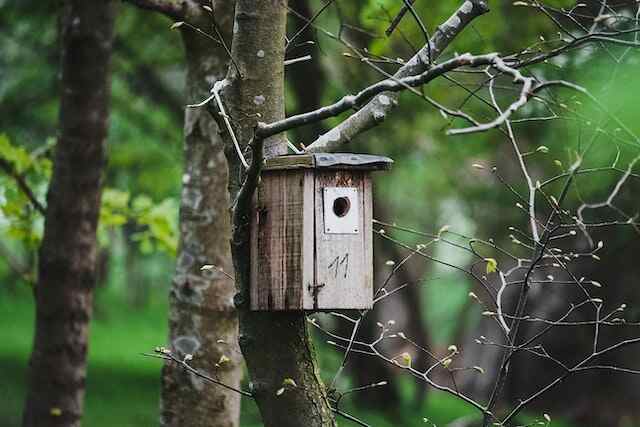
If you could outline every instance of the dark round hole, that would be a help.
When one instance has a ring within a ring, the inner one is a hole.
[[[333,205],[333,211],[335,215],[339,217],[343,217],[349,212],[351,203],[347,197],[339,197],[334,200]]]

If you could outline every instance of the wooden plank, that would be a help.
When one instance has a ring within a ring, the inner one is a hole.
[[[315,157],[311,154],[304,154],[302,155],[288,155],[273,157],[266,160],[263,170],[284,170],[289,169],[314,168],[315,164]]]
[[[251,293],[252,297],[251,306],[252,310],[302,310],[303,259],[302,255],[304,238],[303,225],[304,214],[303,203],[304,173],[288,171],[273,171],[264,173],[258,193],[255,230],[256,250],[253,260],[256,272],[252,274]]]
[[[303,300],[303,308],[307,309],[314,305],[313,287],[315,283],[315,201],[314,197],[315,189],[315,173],[312,169],[304,172],[304,182],[303,191],[304,195],[303,206],[303,247],[302,256],[303,280],[302,284]]]
[[[362,227],[364,234],[364,263],[365,267],[364,272],[364,281],[363,294],[368,295],[371,299],[368,303],[371,309],[373,305],[373,296],[374,292],[373,287],[374,282],[373,255],[373,199],[372,178],[370,174],[364,176],[364,200],[363,204],[364,208],[364,223]]]
[[[313,306],[309,308],[305,303],[305,309],[365,309],[371,307],[373,286],[371,271],[372,267],[365,244],[371,240],[366,238],[364,233],[371,232],[371,227],[365,227],[365,215],[370,215],[370,195],[364,196],[365,188],[370,189],[370,183],[366,184],[366,172],[352,171],[317,171],[315,182],[315,205],[316,255],[315,276],[317,291]],[[356,234],[337,234],[325,233],[323,191],[323,187],[353,187],[358,189],[358,201],[353,203],[358,203],[360,212],[359,227],[360,232]]]
[[[251,310],[258,310],[260,306],[258,300],[259,296],[258,287],[258,271],[259,267],[258,246],[258,232],[259,228],[258,219],[258,204],[257,199],[259,198],[259,193],[261,189],[261,184],[256,191],[258,194],[254,195],[253,208],[251,219],[251,233],[250,237],[251,251],[250,255],[252,259],[250,273],[250,306]]]

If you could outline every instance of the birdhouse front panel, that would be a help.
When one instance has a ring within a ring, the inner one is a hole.
[[[387,169],[392,161],[384,157],[348,154],[308,154],[276,157],[267,161],[261,177],[252,223],[251,309],[256,310],[323,310],[371,308],[373,301],[372,200],[371,170]]]
[[[316,289],[311,301],[305,301],[305,306],[312,305],[312,309],[363,309],[371,307],[373,291],[372,263],[371,194],[371,179],[366,172],[354,170],[329,171],[318,171],[315,177],[315,283]]]

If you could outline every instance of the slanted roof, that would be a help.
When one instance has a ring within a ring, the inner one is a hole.
[[[307,154],[293,154],[274,157],[266,160],[263,170],[309,169],[359,170],[386,170],[391,168],[393,160],[387,157],[367,154],[341,153],[309,153]]]

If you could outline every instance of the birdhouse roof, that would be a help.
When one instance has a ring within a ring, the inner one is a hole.
[[[309,153],[307,154],[294,154],[274,157],[266,160],[263,170],[309,169],[359,170],[386,170],[391,168],[393,160],[387,157],[367,154],[341,153]]]

